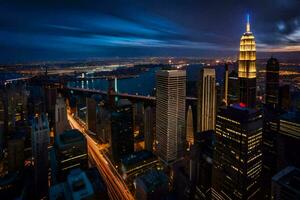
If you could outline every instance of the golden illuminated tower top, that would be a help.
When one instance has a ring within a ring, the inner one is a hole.
[[[242,78],[256,78],[256,49],[255,38],[250,29],[249,15],[247,15],[247,19],[246,32],[242,35],[240,43],[239,63],[238,72],[238,76]]]
[[[240,41],[239,64],[238,69],[238,73],[240,92],[239,97],[240,103],[244,103],[241,105],[244,105],[248,107],[253,108],[255,107],[256,99],[256,47],[254,35],[252,33],[250,29],[249,15],[248,14],[247,19],[246,31],[242,36]]]

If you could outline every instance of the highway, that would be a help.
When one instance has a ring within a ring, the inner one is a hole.
[[[72,128],[78,129],[85,137],[87,141],[88,151],[89,156],[94,162],[99,172],[103,178],[107,186],[108,191],[110,199],[119,200],[134,200],[134,198],[123,180],[113,165],[103,151],[103,150],[107,150],[108,146],[107,144],[99,144],[89,136],[88,132],[85,127],[85,126],[81,121],[77,120],[68,112],[68,119],[70,124]]]

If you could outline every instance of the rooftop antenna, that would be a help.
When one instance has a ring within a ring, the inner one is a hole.
[[[246,32],[250,32],[250,16],[251,15],[247,14],[247,21]]]

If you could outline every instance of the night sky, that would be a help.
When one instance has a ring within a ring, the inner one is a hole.
[[[236,56],[239,46],[239,40],[246,27],[246,14],[250,13],[251,29],[255,34],[257,45],[257,51],[262,52],[275,52],[300,51],[300,0],[210,0],[206,1],[198,0],[131,0],[110,0],[104,1],[94,0],[42,0],[36,1],[24,0],[20,1],[9,0],[0,2],[0,63],[13,62],[23,62],[45,60],[81,59],[96,57],[125,57],[148,56],[192,56],[209,57]]]

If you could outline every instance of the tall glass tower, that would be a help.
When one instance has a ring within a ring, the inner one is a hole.
[[[240,43],[239,62],[238,70],[238,74],[240,89],[240,102],[246,104],[246,106],[251,108],[255,107],[256,95],[256,47],[255,38],[253,34],[250,30],[250,24],[249,15],[247,15],[247,21],[246,32],[242,35]]]

